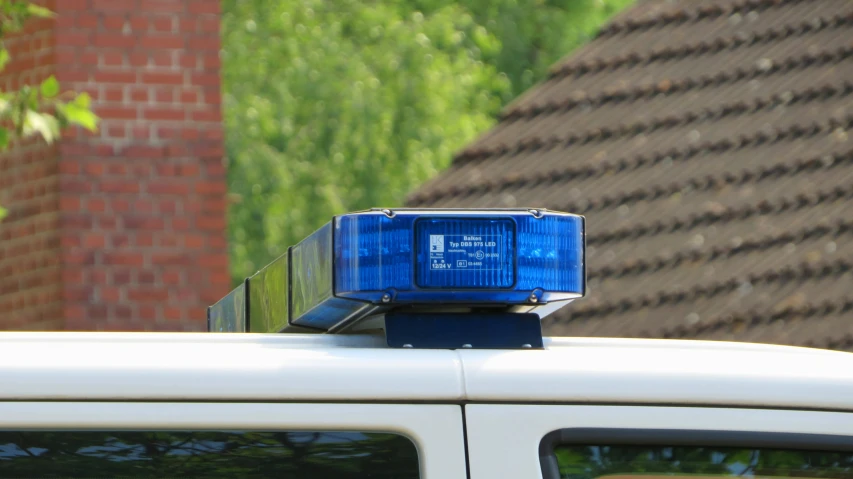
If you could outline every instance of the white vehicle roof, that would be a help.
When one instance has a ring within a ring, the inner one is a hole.
[[[546,338],[545,350],[427,350],[386,348],[382,337],[333,335],[170,333],[0,333],[0,400],[164,400],[187,401],[224,400],[244,401],[475,402],[516,402],[714,405],[853,410],[853,354],[813,349],[738,343],[666,340]]]

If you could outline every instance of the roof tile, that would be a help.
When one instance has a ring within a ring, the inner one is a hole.
[[[553,66],[551,77],[506,107],[498,125],[458,154],[450,168],[409,197],[410,206],[471,207],[544,207],[587,215],[589,295],[543,321],[548,334],[665,337],[758,341],[853,350],[853,237],[853,20],[853,4],[846,0],[791,0],[681,1],[650,0],[618,16],[593,42]]]

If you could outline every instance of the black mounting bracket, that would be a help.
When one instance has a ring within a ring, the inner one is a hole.
[[[540,317],[532,313],[519,313],[497,312],[495,313],[386,313],[385,318],[385,333],[388,346],[394,348],[442,349],[543,349],[543,342]]]

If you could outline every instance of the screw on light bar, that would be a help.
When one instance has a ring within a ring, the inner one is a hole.
[[[349,329],[367,317],[381,318],[389,313],[397,314],[395,324],[400,322],[399,313],[499,312],[536,314],[539,319],[585,294],[585,222],[582,216],[539,209],[411,209],[387,210],[375,209],[337,216],[208,309],[209,331],[254,332],[304,331],[309,332],[339,332]]]

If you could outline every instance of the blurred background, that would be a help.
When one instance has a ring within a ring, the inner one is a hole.
[[[232,269],[235,280],[242,280],[328,221],[333,214],[374,207],[402,205],[407,194],[450,164],[453,154],[492,126],[502,107],[542,79],[555,61],[589,40],[605,20],[631,2],[624,0],[517,1],[513,0],[340,1],[248,2],[235,0],[223,2],[223,73],[227,155],[229,160],[229,196],[236,206],[229,219]]]
[[[34,2],[54,13],[30,12],[18,32],[4,26],[5,67],[0,74],[0,91],[52,100],[60,92],[76,92],[55,109],[57,125],[35,116],[3,119],[21,125],[0,154],[0,327],[6,329],[203,331],[206,306],[337,214],[376,206],[544,207],[587,216],[590,295],[546,321],[546,332],[559,335],[698,338],[755,341],[841,349],[853,349],[853,249],[850,245],[853,147],[849,139],[853,85],[853,7],[848,0],[427,0],[417,1],[60,0]]]

